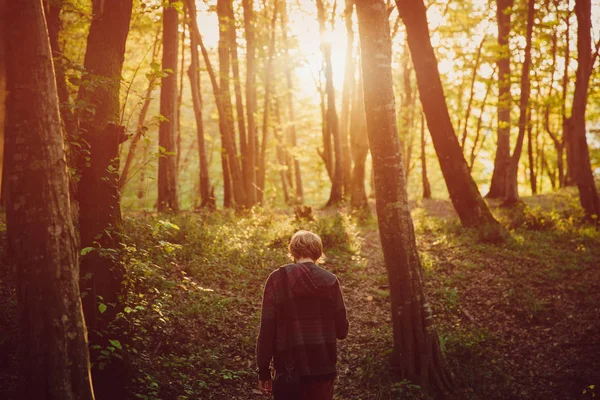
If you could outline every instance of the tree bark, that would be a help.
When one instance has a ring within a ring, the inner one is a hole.
[[[573,172],[573,177],[580,193],[580,203],[588,218],[595,218],[597,223],[600,216],[600,198],[595,184],[594,177],[591,167],[589,152],[586,135],[586,123],[585,119],[588,96],[589,82],[592,71],[591,10],[591,0],[575,0],[575,11],[578,23],[577,34],[577,44],[578,64],[576,72],[575,90],[573,100],[572,114],[569,125],[570,131],[568,145],[571,149]]]
[[[159,126],[159,147],[164,154],[160,154],[158,169],[158,212],[179,211],[177,188],[178,171],[176,154],[177,148],[176,144],[178,115],[177,108],[177,97],[178,39],[178,13],[172,4],[175,0],[169,0],[168,4],[164,6],[163,15],[163,45],[162,70],[170,70],[167,75],[162,78],[160,98],[160,113],[162,117]]]
[[[498,43],[500,50],[500,55],[497,61],[498,73],[498,121],[497,136],[498,134],[496,153],[494,168],[489,191],[486,197],[491,198],[505,198],[507,170],[510,163],[510,115],[511,105],[510,82],[510,57],[509,38],[511,26],[511,16],[513,0],[497,0],[497,7]]]
[[[358,210],[368,210],[368,200],[365,187],[366,163],[366,159],[369,151],[369,147],[365,117],[363,86],[362,72],[359,65],[359,72],[357,84],[355,86],[353,102],[351,109],[352,116],[350,129],[351,137],[351,146],[353,161],[352,181],[351,192],[351,208]]]
[[[335,97],[335,90],[333,80],[333,76],[331,54],[331,46],[333,45],[325,40],[325,24],[326,18],[323,0],[317,0],[317,8],[321,39],[321,48],[323,55],[325,66],[326,92],[327,96],[326,121],[327,121],[326,128],[328,132],[328,137],[331,137],[333,141],[333,174],[332,185],[330,195],[327,206],[337,205],[343,200],[343,171],[341,139],[340,136],[338,118],[336,110]]]
[[[468,170],[467,165],[450,119],[441,82],[436,59],[431,43],[427,24],[426,9],[423,1],[395,0],[407,31],[407,36],[419,88],[420,98],[426,117],[429,129],[451,199],[461,221],[464,227],[477,227],[493,235],[502,231],[500,225],[494,218],[482,197]]]
[[[93,16],[88,37],[84,63],[85,71],[79,91],[78,101],[89,104],[93,110],[84,109],[79,116],[79,129],[82,137],[89,146],[89,153],[78,184],[79,212],[79,229],[82,248],[95,248],[81,258],[80,274],[84,313],[90,334],[90,343],[104,347],[108,344],[106,330],[119,312],[119,297],[123,292],[124,267],[121,262],[119,254],[122,227],[119,186],[119,144],[126,140],[125,127],[120,125],[120,104],[119,97],[126,42],[132,10],[132,0],[93,0]],[[105,368],[100,367],[102,363],[97,361],[101,351],[92,347],[93,379],[97,383],[96,397],[100,399],[123,399],[127,397],[126,388],[130,372],[123,360],[114,360]],[[97,308],[100,303],[109,305],[104,314]],[[115,334],[111,339],[125,340]],[[85,82],[97,82],[91,85]]]
[[[417,383],[425,388],[446,392],[451,386],[433,319],[431,308],[424,294],[423,275],[416,244],[414,230],[409,208],[402,152],[397,132],[391,63],[391,42],[386,8],[383,0],[356,0],[362,57],[363,83],[367,129],[372,156],[375,176],[376,206],[380,237],[390,288],[394,348],[392,355],[392,364],[401,377]]]
[[[507,170],[505,197],[503,203],[504,206],[510,206],[520,201],[518,191],[518,173],[519,163],[528,122],[529,108],[530,84],[531,55],[532,39],[535,9],[535,0],[528,0],[528,6],[527,23],[526,40],[524,60],[521,73],[521,91],[519,105],[520,113],[518,125],[519,131],[515,148],[511,157],[509,166]]]
[[[4,210],[5,201],[3,177],[4,171],[4,153],[6,108],[6,99],[7,95],[6,84],[6,62],[2,61],[0,64],[0,210]],[[6,48],[8,44],[6,38],[9,32],[5,29],[0,28],[0,60],[7,60],[7,52]],[[5,7],[7,0],[0,0],[0,27],[5,27],[7,23],[6,13],[7,9]]]
[[[255,205],[257,201],[256,182],[256,147],[257,127],[256,123],[257,103],[256,80],[256,51],[255,28],[255,20],[253,6],[253,0],[243,0],[246,47],[246,102],[247,124],[248,131],[247,135],[246,154],[246,158],[247,168],[245,177],[249,207]]]
[[[17,274],[18,311],[22,346],[20,359],[20,398],[42,400],[58,399],[73,400],[93,400],[86,332],[80,297],[77,241],[70,208],[68,176],[59,110],[57,90],[47,29],[42,4],[40,0],[24,2],[0,1],[0,12],[6,20],[2,27],[7,35],[6,69],[8,86],[6,144],[6,158],[7,234],[10,260]]]

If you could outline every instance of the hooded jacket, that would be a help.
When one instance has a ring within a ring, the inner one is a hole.
[[[343,339],[347,337],[349,324],[347,319],[345,306],[339,282],[336,276],[312,263],[313,262],[285,265],[271,273],[266,282],[263,299],[260,331],[257,344],[257,357],[259,377],[262,380],[270,379],[270,363],[273,358],[275,371],[285,371],[286,359],[291,356],[294,369],[302,376],[312,376],[335,375],[337,358],[336,339]],[[288,335],[288,320],[291,321],[291,334]],[[288,306],[284,303],[287,295],[291,300]],[[291,351],[285,349],[289,337]],[[287,274],[287,288],[284,279],[284,269]]]

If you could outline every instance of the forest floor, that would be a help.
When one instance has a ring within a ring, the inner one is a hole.
[[[254,349],[258,328],[263,284],[271,270],[287,262],[286,245],[292,233],[301,227],[320,233],[328,256],[323,265],[340,277],[349,315],[350,335],[340,342],[336,399],[353,400],[427,398],[418,387],[406,381],[398,381],[387,369],[392,344],[387,280],[374,216],[360,217],[336,210],[315,211],[315,221],[297,221],[291,213],[277,211],[253,212],[241,217],[228,212],[204,213],[185,213],[175,216],[138,213],[125,216],[126,233],[124,255],[128,273],[128,291],[119,328],[126,332],[128,353],[135,373],[131,398],[175,400],[194,399],[264,399],[256,390]],[[600,229],[582,222],[575,191],[562,191],[554,194],[524,198],[526,204],[511,210],[499,209],[496,203],[490,204],[495,214],[510,231],[510,239],[503,243],[485,243],[476,232],[461,227],[448,200],[417,201],[411,206],[424,274],[426,292],[433,309],[441,343],[458,386],[457,399],[575,399],[595,397],[600,379]],[[0,362],[0,398],[9,400],[14,396],[17,335],[15,323],[15,293],[10,274],[0,264],[0,353],[6,362]],[[122,351],[113,345],[105,349],[109,357],[119,357]],[[0,221],[0,249],[5,243],[5,226]]]

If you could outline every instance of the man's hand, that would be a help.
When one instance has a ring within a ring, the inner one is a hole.
[[[271,379],[265,380],[264,381],[259,379],[258,384],[258,388],[263,394],[267,395],[267,396],[271,394],[272,390],[272,381]]]

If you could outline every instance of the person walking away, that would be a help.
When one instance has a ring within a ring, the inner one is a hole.
[[[348,334],[349,324],[340,284],[336,276],[316,264],[323,255],[323,246],[320,237],[312,232],[301,230],[293,235],[289,244],[289,254],[295,263],[283,266],[272,272],[266,281],[263,298],[260,331],[257,342],[258,385],[260,391],[266,395],[274,394],[274,400],[332,400],[334,381],[336,375],[337,339],[345,339]],[[274,379],[272,379],[271,360],[274,368]]]

